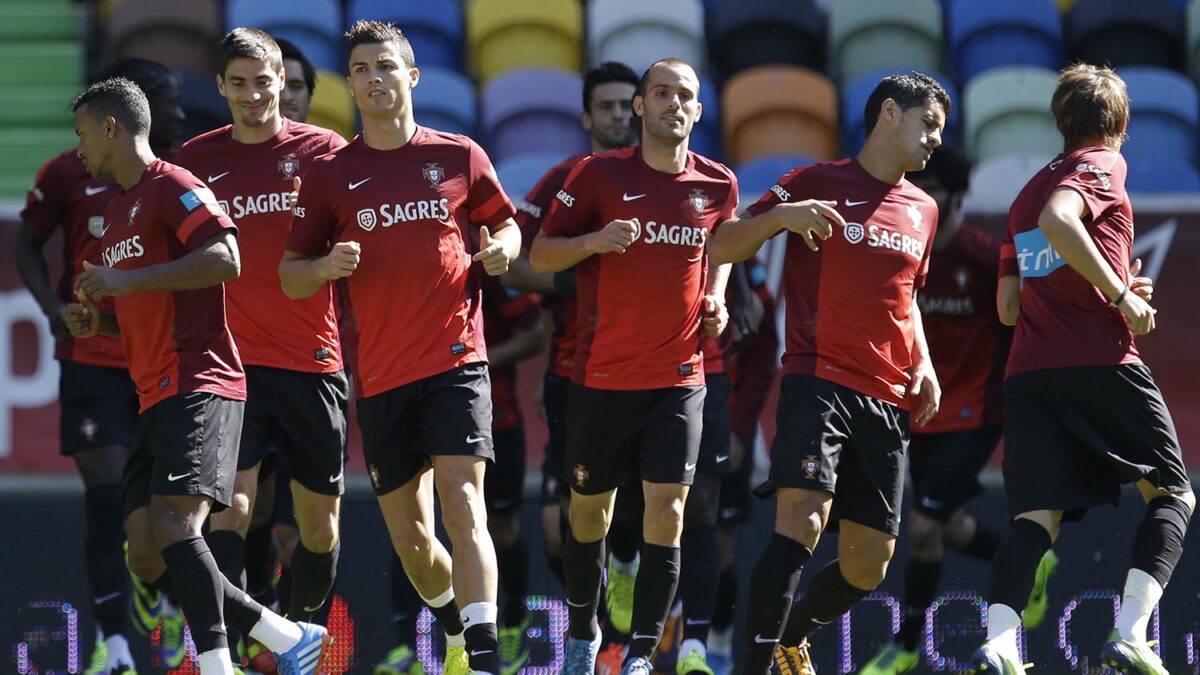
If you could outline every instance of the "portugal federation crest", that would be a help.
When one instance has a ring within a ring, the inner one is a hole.
[[[141,199],[137,199],[130,209],[129,213],[127,226],[132,225],[137,216],[140,212],[142,201]]]
[[[577,487],[584,487],[589,477],[589,471],[581,464],[577,464],[574,468],[573,472],[575,483]]]
[[[295,154],[289,153],[280,160],[278,167],[284,178],[289,180],[295,176],[299,169],[299,159]]]
[[[815,455],[807,455],[804,459],[802,465],[803,470],[807,479],[814,479],[819,467],[819,461]]]
[[[710,201],[702,189],[693,189],[689,197],[689,202],[697,216],[702,215],[704,211],[709,206]]]
[[[430,183],[431,187],[437,188],[446,175],[444,169],[440,164],[435,162],[426,164],[422,169],[422,173],[425,178]]]

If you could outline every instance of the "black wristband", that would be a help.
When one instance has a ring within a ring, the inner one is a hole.
[[[1119,308],[1121,303],[1129,292],[1129,285],[1125,284],[1124,288],[1118,296],[1108,304],[1111,308]]]

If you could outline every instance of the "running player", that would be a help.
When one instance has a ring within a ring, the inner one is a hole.
[[[1091,507],[1119,501],[1122,484],[1135,483],[1148,508],[1133,540],[1132,555],[1116,625],[1101,653],[1102,666],[1123,673],[1166,675],[1167,671],[1147,641],[1146,627],[1179,559],[1195,501],[1172,420],[1148,368],[1141,361],[1134,338],[1154,330],[1157,313],[1135,286],[1129,266],[1133,234],[1133,212],[1125,187],[1127,166],[1120,152],[1131,113],[1125,83],[1111,69],[1080,64],[1063,70],[1050,106],[1064,139],[1064,151],[1032,177],[1012,204],[1001,259],[997,303],[1002,322],[1016,326],[1004,387],[1005,484],[1013,524],[995,556],[988,606],[988,638],[973,660],[971,672],[1009,674],[1024,672],[1016,641],[1022,613],[1039,561],[1058,535],[1061,522],[1078,520]]]
[[[167,621],[160,643],[162,663],[177,668],[184,660],[182,616],[172,604],[164,609],[155,590],[137,585],[132,608],[125,593],[127,576],[123,548],[124,535],[121,478],[137,418],[138,401],[119,339],[103,335],[91,340],[72,340],[65,322],[65,307],[73,301],[74,278],[85,260],[99,265],[104,206],[120,191],[115,181],[94,179],[72,149],[45,162],[23,208],[15,247],[17,268],[25,284],[44,311],[57,342],[55,355],[60,364],[60,452],[73,458],[85,488],[86,529],[84,559],[99,637],[87,673],[120,673],[122,667],[133,671],[133,661],[125,635],[125,615],[131,609],[135,627],[145,635],[155,629],[164,610]],[[139,85],[150,102],[151,121],[150,146],[156,153],[168,153],[178,145],[183,116],[178,85],[168,68],[156,62],[133,58],[120,60],[106,67],[100,78],[123,77]],[[60,225],[64,230],[63,271],[56,287],[52,287],[42,248]],[[100,304],[105,311],[112,311],[111,299]]]
[[[186,141],[176,163],[206,180],[219,203],[239,229],[239,246],[243,261],[241,277],[227,284],[228,322],[246,370],[247,398],[232,508],[212,515],[207,539],[223,575],[245,591],[245,542],[258,484],[259,467],[270,443],[279,448],[279,458],[290,480],[300,538],[291,558],[293,577],[288,617],[311,622],[326,600],[333,583],[339,549],[338,525],[347,429],[348,387],[342,366],[331,283],[303,301],[290,302],[280,289],[277,269],[293,219],[288,196],[298,175],[314,158],[346,145],[335,132],[283,118],[279,109],[284,74],[280,50],[269,34],[254,28],[234,28],[218,44],[217,88],[229,105],[233,123]],[[231,635],[231,647],[237,647],[239,635]]]
[[[474,260],[490,275],[503,274],[520,250],[520,232],[511,219],[515,211],[498,182],[488,156],[471,139],[415,125],[411,94],[420,77],[409,42],[393,24],[360,20],[347,34],[350,46],[350,85],[365,131],[350,144],[314,162],[307,169],[290,238],[279,271],[284,291],[292,298],[306,298],[334,279],[345,279],[349,307],[357,327],[358,414],[368,471],[396,550],[411,580],[450,638],[447,660],[451,672],[465,668],[465,643],[472,671],[497,675],[498,657],[495,550],[487,533],[483,485],[485,466],[494,457],[491,427],[491,400],[478,285],[470,271]],[[456,561],[435,537],[433,522],[433,491],[435,482]],[[473,247],[466,228],[479,227],[479,248]],[[454,598],[463,599],[461,619]]]
[[[649,658],[659,639],[679,578],[680,544],[684,506],[697,461],[704,394],[700,331],[718,336],[728,318],[724,305],[725,270],[710,271],[705,245],[711,231],[734,213],[737,202],[736,178],[725,166],[688,152],[688,136],[701,114],[696,73],[683,61],[668,58],[646,69],[633,100],[633,111],[641,118],[643,145],[594,156],[577,165],[560,191],[529,254],[535,271],[557,272],[577,266],[579,336],[568,403],[564,478],[571,483],[570,531],[565,548],[565,572],[571,625],[564,672],[573,675],[592,674],[600,641],[595,610],[604,560],[603,549],[616,491],[631,465],[638,467],[645,497],[644,545],[634,593],[630,646],[623,673],[650,673]]]
[[[238,276],[240,264],[234,224],[222,213],[209,189],[190,172],[156,158],[149,146],[150,107],[144,94],[131,81],[114,77],[88,87],[73,103],[80,158],[94,177],[115,179],[122,191],[105,208],[100,266],[85,261],[74,286],[80,302],[67,306],[67,322],[75,338],[92,337],[101,332],[120,336],[139,398],[139,416],[124,476],[124,502],[132,572],[159,587],[173,582],[190,625],[203,675],[233,673],[226,637],[226,618],[272,650],[283,669],[308,674],[322,668],[328,634],[322,627],[288,621],[262,608],[222,576],[200,530],[208,513],[230,506],[245,392],[245,380],[238,352],[225,321],[223,283]],[[97,301],[113,295],[115,313],[100,311]]]
[[[723,224],[709,248],[718,260],[735,261],[752,255],[767,238],[789,231],[784,274],[787,312],[786,346],[770,475],[778,493],[775,533],[759,559],[751,581],[746,673],[766,673],[790,611],[796,630],[788,635],[778,656],[783,672],[811,673],[805,637],[840,616],[883,581],[899,527],[910,410],[915,426],[924,426],[938,410],[940,394],[914,296],[924,282],[937,219],[936,202],[905,179],[905,172],[921,170],[939,144],[951,101],[933,78],[914,73],[883,78],[866,105],[867,142],[857,158],[818,163],[790,171],[739,220]],[[839,557],[815,575],[804,598],[792,605],[802,566],[810,559],[835,501],[840,525]]]

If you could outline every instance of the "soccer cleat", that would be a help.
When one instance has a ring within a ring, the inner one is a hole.
[[[158,651],[163,667],[168,670],[179,668],[187,657],[185,634],[186,627],[184,615],[180,609],[168,606],[163,608],[161,615],[161,630]]]
[[[900,644],[892,643],[883,649],[860,671],[860,675],[896,675],[909,672],[916,668],[920,661],[918,652],[904,650]]]
[[[245,655],[250,670],[260,673],[262,675],[279,675],[274,655],[262,644],[252,639],[247,637],[244,642],[245,646]]]
[[[531,625],[531,617],[527,613],[525,618],[519,625],[500,628],[498,633],[500,664],[501,675],[516,675],[530,659],[530,649],[526,640],[526,634]]]
[[[605,602],[608,618],[612,627],[622,634],[629,635],[631,628],[633,607],[634,589],[637,571],[638,559],[633,562],[634,568],[632,572],[623,572],[616,569],[614,565],[615,559],[610,556],[607,571],[608,582],[605,591]]]
[[[279,675],[311,675],[324,672],[325,662],[329,654],[329,646],[333,643],[333,638],[324,627],[306,622],[296,622],[303,632],[299,642],[286,652],[274,654]]]
[[[445,661],[443,665],[443,675],[467,675],[471,672],[469,664],[469,658],[466,652],[465,646],[458,646],[456,647],[447,647]]]
[[[714,652],[710,652],[707,656],[707,662],[711,669],[714,675],[730,675],[733,671],[733,661],[731,655]]]
[[[774,663],[771,668],[770,673],[780,675],[817,675],[809,654],[809,647],[807,639],[797,646],[789,646],[779,645],[776,649],[774,655]]]
[[[972,658],[970,667],[967,671],[969,675],[1022,675],[1027,667],[1019,658],[1015,659],[1006,655],[991,645],[990,641],[984,643],[977,651]]]
[[[708,664],[704,654],[699,651],[690,651],[687,656],[681,659],[676,662],[675,670],[677,675],[714,675],[714,671]]]
[[[83,671],[83,675],[107,675],[106,667],[108,655],[106,642],[97,633],[97,637],[93,651],[87,668]]]
[[[621,671],[626,651],[625,646],[614,642],[609,644],[600,651],[597,657],[595,675],[619,675]]]
[[[628,661],[623,667],[621,671],[621,675],[651,675],[653,672],[653,667],[648,659],[641,657],[636,657]]]
[[[1110,635],[1107,644],[1102,648],[1100,658],[1102,667],[1111,669],[1117,673],[1124,675],[1170,675],[1159,657],[1152,649],[1154,643],[1148,642],[1137,642],[1124,639],[1114,630]]]
[[[1041,625],[1045,618],[1048,605],[1048,597],[1047,588],[1050,577],[1055,573],[1059,560],[1052,548],[1043,555],[1036,571],[1035,581],[1026,608],[1022,614],[1022,626],[1029,631]]]
[[[129,605],[129,615],[134,628],[143,636],[148,637],[158,626],[162,612],[162,599],[160,593],[129,571],[133,600]],[[128,541],[124,541],[124,550],[126,569],[129,569]]]
[[[407,645],[400,645],[389,652],[383,661],[375,666],[373,675],[424,675],[423,665],[413,649]]]
[[[121,664],[104,673],[104,675],[137,675],[137,671],[131,666],[125,664]]]
[[[596,663],[600,645],[600,638],[598,634],[595,639],[591,641],[569,637],[565,649],[563,675],[593,675],[596,671]]]

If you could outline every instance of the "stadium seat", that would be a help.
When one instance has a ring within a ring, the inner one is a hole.
[[[829,39],[831,62],[838,82],[845,83],[865,73],[885,68],[940,71],[942,58],[942,9],[936,0],[907,0],[903,3],[892,0],[853,0],[833,3],[830,10]]]
[[[860,76],[843,87],[841,97],[841,117],[844,147],[847,154],[856,154],[862,147],[865,141],[865,110],[867,101],[877,85],[884,77],[897,73],[893,70],[882,70]],[[961,138],[962,102],[958,97],[956,88],[950,79],[937,73],[927,73],[936,79],[947,92],[951,100],[951,111],[942,135],[944,142],[956,142]]]
[[[68,0],[8,0],[0,5],[0,42],[18,41],[27,42],[33,41],[74,40],[79,39],[82,26],[82,17],[79,11],[79,6]]]
[[[813,0],[793,0],[783,4],[775,0],[714,0],[708,15],[708,43],[718,77],[723,81],[739,71],[764,64],[792,64],[816,70],[823,70],[825,59],[825,38],[827,19],[824,12],[818,8]]]
[[[84,46],[81,41],[23,42],[10,41],[0,44],[0,86],[13,85],[38,87],[48,85],[62,85],[80,88],[84,78]]]
[[[587,8],[588,43],[591,63],[595,65],[607,61],[622,61],[639,73],[656,60],[666,57],[682,58],[701,73],[705,68],[706,54],[704,38],[704,12],[699,0],[591,0]]]
[[[799,155],[765,155],[740,165],[735,172],[739,183],[740,207],[744,208],[754,203],[778,182],[780,178],[798,166],[805,166],[816,162],[815,158]]]
[[[516,203],[525,197],[548,170],[569,156],[561,153],[527,153],[512,156],[496,163],[495,169],[506,194]]]
[[[1128,193],[1193,193],[1200,192],[1200,174],[1193,163],[1178,157],[1164,157],[1160,158],[1127,158],[1128,170],[1126,189]]]
[[[1070,12],[1070,11],[1079,0],[1055,0],[1055,3],[1061,14],[1065,15]]]
[[[498,75],[514,69],[548,67],[577,71],[582,67],[583,22],[581,3],[576,0],[524,0],[515,3],[507,0],[473,0],[467,7],[467,35],[471,69],[478,82],[485,85]]]
[[[294,43],[316,67],[343,73],[348,68],[344,58],[342,34],[343,18],[339,0],[288,0],[284,2],[268,2],[261,0],[229,0],[227,7],[228,25],[232,27],[243,26],[257,27]]]
[[[964,200],[964,211],[971,213],[1007,213],[1013,201],[1032,176],[1046,165],[1061,149],[1053,148],[1038,153],[1009,155],[979,162],[971,170],[971,187]]]
[[[1052,0],[1009,0],[1005,2],[982,2],[978,0],[952,0],[948,12],[948,54],[960,81],[965,81],[990,68],[1011,65],[1028,65],[1057,70],[1062,64],[1062,18]]]
[[[17,126],[58,127],[72,128],[73,120],[69,107],[81,88],[80,83],[70,85],[32,86],[0,86],[0,100],[4,101],[4,105],[0,107],[0,128]]]
[[[1147,159],[1178,157],[1193,162],[1197,161],[1197,144],[1200,137],[1200,104],[1195,85],[1185,75],[1169,70],[1142,66],[1119,69],[1119,74],[1125,80],[1130,98],[1131,116],[1128,128],[1128,138],[1121,150],[1126,157]]]
[[[107,29],[109,50],[116,58],[137,57],[157,61],[175,70],[191,70],[210,73],[214,70],[216,42],[221,38],[222,22],[219,9],[214,0],[197,0],[193,2],[170,3],[157,0],[122,0],[113,5]]]
[[[1068,15],[1067,30],[1070,58],[1089,63],[1116,66],[1149,65],[1180,70],[1183,66],[1181,50],[1183,35],[1182,14],[1172,0],[1080,0]]]
[[[496,77],[485,86],[482,95],[482,118],[484,134],[488,140],[487,149],[493,160],[498,161],[521,154],[539,152],[559,153],[563,156],[591,151],[589,137],[580,124],[580,103],[582,95],[582,81],[577,73],[554,69],[542,68],[515,70]]]
[[[465,76],[455,71],[432,67],[421,69],[421,76],[417,87],[413,91],[413,102],[415,117],[419,124],[443,131],[474,136],[477,122],[476,96],[472,84]]]
[[[219,94],[211,68],[202,72],[194,71],[181,71],[177,73],[180,85],[181,102],[186,118],[182,126],[185,140],[215,128],[231,123],[230,110],[227,101]]]
[[[45,161],[67,149],[77,147],[78,141],[70,127],[50,128],[22,127],[0,128],[0,148],[5,148],[0,154],[0,200],[13,200],[22,199],[33,184],[38,170]]]
[[[348,25],[360,19],[370,19],[395,22],[402,30],[412,46],[419,68],[436,67],[461,71],[463,67],[464,32],[462,6],[455,0],[351,0],[348,12]]]
[[[309,114],[308,123],[332,129],[348,140],[357,134],[358,124],[357,111],[344,76],[327,70],[317,70],[316,85]]]
[[[702,114],[700,122],[695,125],[689,138],[689,149],[694,152],[719,161],[722,156],[719,97],[719,89],[711,79],[701,75],[699,100],[702,106]]]
[[[760,66],[738,73],[725,84],[721,97],[726,157],[733,162],[742,163],[761,156],[777,154],[809,155],[825,159],[833,158],[839,151],[837,119],[837,95],[832,82],[819,73],[795,66]]]
[[[978,162],[1010,154],[1055,154],[1061,149],[1062,141],[1049,107],[1057,82],[1057,74],[1048,70],[1019,66],[993,69],[975,77],[966,84],[963,98],[965,118],[965,139],[967,148],[973,159]]]
[[[1191,75],[1195,81],[1200,82],[1200,2],[1192,2],[1189,6],[1186,14],[1187,32],[1186,40],[1187,48],[1187,59]]]

